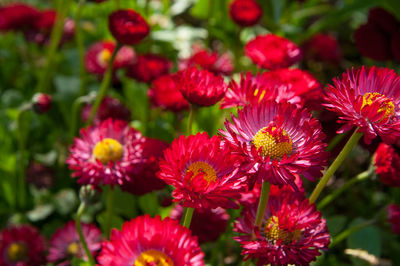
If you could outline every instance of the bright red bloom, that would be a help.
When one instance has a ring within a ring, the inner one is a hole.
[[[206,70],[199,70],[194,67],[184,70],[178,72],[175,82],[184,97],[191,103],[195,105],[202,106],[209,106],[213,105],[223,98],[224,95],[227,88],[223,78],[221,76],[217,76],[210,72]]]
[[[363,67],[357,70],[352,69],[342,74],[341,79],[337,78],[333,79],[334,85],[329,85],[326,91],[326,107],[331,110],[339,114],[339,123],[345,123],[345,125],[336,132],[341,133],[351,130],[354,126],[359,127],[358,131],[364,133],[364,141],[368,144],[379,135],[383,141],[389,144],[393,143],[400,135],[400,77],[392,70],[384,68],[378,68],[374,67],[370,68]]]
[[[339,43],[336,38],[331,35],[327,34],[320,33],[313,36],[306,42],[302,45],[305,59],[309,59],[333,64],[338,64],[342,58],[342,54]]]
[[[218,53],[214,52],[210,52],[206,50],[196,46],[193,48],[194,52],[192,56],[186,59],[180,61],[179,65],[179,69],[182,70],[195,66],[212,72],[217,75],[221,74],[224,75],[229,75],[234,71],[234,67],[231,56],[227,53],[223,53],[222,55],[218,55]]]
[[[395,150],[394,146],[391,146],[384,143],[381,143],[376,150],[374,160],[374,164],[376,168],[376,172],[379,177],[381,182],[389,186],[400,187],[400,153]]]
[[[160,171],[157,176],[166,182],[166,183],[175,187],[173,194],[174,202],[180,202],[184,207],[205,208],[214,208],[218,207],[227,208],[236,208],[237,204],[230,200],[239,197],[239,191],[243,190],[244,183],[247,179],[238,173],[239,158],[232,154],[229,145],[223,144],[219,136],[210,137],[205,133],[187,136],[181,136],[173,141],[170,148],[164,152],[164,159],[160,161]]]
[[[134,63],[128,67],[126,74],[130,77],[135,79],[139,81],[148,83],[165,74],[168,74],[172,66],[172,62],[166,58],[162,56],[153,54],[146,54],[142,55],[139,55]]]
[[[396,204],[390,204],[387,208],[388,215],[388,219],[391,225],[391,230],[392,228],[393,233],[400,235],[400,205]]]
[[[129,45],[133,45],[138,43],[149,34],[150,29],[149,26],[145,20],[139,13],[135,11],[130,9],[124,10],[118,10],[110,14],[108,23],[110,31],[114,37],[117,41],[123,44]]]
[[[75,138],[74,143],[70,148],[70,156],[66,161],[70,169],[75,172],[71,176],[79,178],[78,183],[83,184],[90,184],[97,185],[101,184],[120,185],[131,180],[131,175],[139,172],[142,167],[142,146],[141,144],[144,140],[140,133],[127,125],[125,121],[107,119],[98,125],[89,127],[86,129],[81,129],[81,138]]]
[[[163,189],[167,184],[156,176],[156,174],[160,169],[159,166],[159,160],[162,156],[165,149],[169,147],[169,144],[161,140],[145,137],[144,140],[142,150],[143,150],[142,157],[143,162],[141,171],[131,176],[131,181],[124,183],[121,187],[121,189],[135,195],[143,195],[151,192],[155,190]]]
[[[232,151],[244,156],[244,161],[241,166],[242,170],[254,176],[260,184],[263,180],[279,186],[290,185],[294,188],[298,189],[294,181],[298,175],[302,175],[313,182],[322,175],[321,172],[326,165],[328,155],[325,151],[326,145],[322,140],[326,137],[322,132],[321,126],[318,120],[314,119],[310,113],[303,109],[298,109],[293,105],[285,103],[278,104],[274,101],[268,101],[255,106],[246,106],[242,109],[238,111],[238,117],[232,116],[232,124],[228,120],[224,123],[227,131],[219,131],[225,137],[223,138],[233,146]]]
[[[230,4],[229,8],[229,12],[230,16],[234,22],[243,27],[253,26],[254,25],[258,22],[262,15],[262,9],[261,7],[256,1],[252,0],[235,0]]]
[[[105,96],[102,100],[101,103],[93,120],[93,124],[97,124],[109,118],[116,120],[131,121],[131,114],[130,110],[117,99],[109,96]],[[81,115],[82,121],[87,122],[90,116],[92,105],[85,105],[82,109]]]
[[[70,265],[70,261],[73,257],[82,258],[86,261],[88,261],[86,254],[81,244],[75,225],[75,221],[70,221],[64,225],[64,227],[58,229],[52,236],[50,240],[50,244],[49,253],[47,257],[49,262],[56,263],[60,266],[65,265]],[[82,223],[82,232],[89,250],[94,257],[100,249],[102,240],[101,232],[95,225]]]
[[[161,220],[159,216],[152,218],[148,215],[143,215],[124,223],[121,231],[112,229],[110,241],[103,242],[103,247],[100,254],[97,258],[100,266],[140,265],[197,266],[205,265],[203,260],[204,254],[200,248],[196,237],[192,236],[190,230],[180,225],[178,221],[168,218]]]
[[[269,264],[274,265],[307,265],[321,254],[319,250],[327,250],[330,241],[330,237],[327,228],[325,219],[321,219],[321,213],[305,198],[295,193],[286,190],[274,195],[270,195],[267,209],[260,228],[254,226],[254,224],[257,208],[257,203],[249,208],[244,210],[242,217],[237,219],[234,225],[234,231],[241,234],[233,238],[243,246],[242,254],[246,257],[243,259],[258,258],[258,266]],[[254,228],[256,238],[252,240],[252,234]]]
[[[183,96],[175,82],[175,79],[173,75],[164,75],[154,80],[148,92],[149,97],[153,106],[162,108],[163,110],[167,110],[175,112],[179,112],[185,110],[189,108],[189,103]]]
[[[85,66],[88,72],[101,76],[104,75],[113,52],[116,46],[114,42],[108,41],[101,41],[91,45],[88,49],[85,56]],[[116,56],[114,62],[113,66],[114,70],[121,68],[126,67],[133,61],[135,57],[135,53],[133,49],[129,47],[125,46],[118,51]]]
[[[222,208],[210,209],[195,209],[193,215],[192,220],[190,226],[190,230],[192,231],[193,235],[198,237],[200,244],[216,241],[225,231],[227,227],[228,223],[229,217],[228,213]],[[182,217],[184,212],[184,208],[178,204],[171,210],[170,218],[180,221]]]
[[[8,266],[12,266],[16,265],[21,266],[33,266],[44,265],[46,261],[45,256],[45,250],[46,246],[44,237],[41,236],[37,229],[29,225],[24,225],[22,226],[7,228],[3,229],[0,234],[0,265]]]
[[[42,114],[48,112],[51,108],[52,99],[51,95],[50,95],[43,93],[37,93],[32,97],[33,108],[36,113]]]
[[[254,63],[263,68],[273,70],[281,68],[287,68],[300,60],[302,56],[301,50],[298,46],[287,39],[273,34],[265,34],[267,35],[258,36],[254,39],[248,42],[245,47],[245,53]]]
[[[18,30],[22,30],[26,28],[30,27],[37,17],[40,12],[33,7],[22,3],[16,3],[0,7],[0,31]]]

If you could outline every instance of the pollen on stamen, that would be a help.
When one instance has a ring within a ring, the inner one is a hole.
[[[97,143],[94,148],[93,151],[93,158],[99,160],[102,164],[106,164],[111,161],[116,161],[122,158],[123,152],[123,147],[117,140],[110,138],[105,138]]]
[[[281,159],[285,155],[289,156],[292,152],[293,148],[292,141],[289,135],[285,130],[274,127],[268,126],[270,127],[265,127],[259,130],[254,136],[252,140],[252,144],[258,149],[262,148],[261,149],[261,156],[268,156],[272,159]]]
[[[297,241],[301,236],[301,231],[297,229],[293,231],[288,231],[280,228],[279,225],[279,220],[277,216],[271,216],[266,222],[264,230],[265,236],[268,240],[274,243],[275,243],[280,240],[284,243],[287,244],[292,243],[290,242]]]
[[[211,165],[205,162],[199,161],[198,161],[189,165],[186,171],[187,172],[191,172],[193,173],[193,177],[199,174],[203,174],[203,178],[210,184],[211,182],[215,182],[216,178],[217,178],[216,171]]]
[[[378,121],[388,120],[394,115],[395,111],[395,107],[393,102],[388,98],[386,96],[379,93],[365,93],[363,96],[363,101],[361,109],[365,108],[364,107],[372,105],[375,102],[379,101],[380,105],[378,111],[379,112],[384,112],[383,116],[384,117]]]

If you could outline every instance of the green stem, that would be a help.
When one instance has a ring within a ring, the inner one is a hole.
[[[48,87],[51,75],[53,69],[54,59],[62,37],[64,26],[65,15],[68,9],[70,0],[58,0],[56,20],[50,36],[50,42],[47,55],[47,59],[46,64],[38,83],[38,84],[35,90],[39,92],[48,91]]]
[[[197,108],[195,106],[191,105],[190,106],[189,113],[187,123],[187,136],[191,135],[192,133],[192,126],[197,112]]]
[[[87,257],[89,259],[90,265],[95,265],[95,261],[93,256],[89,249],[85,240],[85,238],[82,232],[81,220],[81,216],[84,212],[86,206],[84,202],[82,202],[79,207],[77,213],[75,220],[75,223],[76,229],[78,233],[80,241],[83,247]]]
[[[331,248],[335,246],[339,243],[345,239],[353,233],[364,228],[374,224],[376,221],[377,220],[373,219],[363,223],[347,229],[334,238],[329,247],[330,248]]]
[[[343,140],[346,135],[347,137],[347,135],[349,131],[346,132],[341,134],[336,135],[331,141],[328,145],[326,149],[326,150],[330,152],[331,151]]]
[[[260,228],[265,214],[268,202],[269,197],[269,193],[271,185],[269,182],[265,182],[265,180],[262,185],[261,192],[261,194],[257,210],[254,226]],[[256,237],[255,236],[253,231],[253,233],[252,238]]]
[[[104,96],[106,93],[111,81],[113,73],[113,64],[117,53],[123,45],[119,43],[118,42],[113,52],[110,60],[108,63],[107,69],[105,75],[103,79],[100,87],[99,92],[93,105],[91,111],[90,117],[87,124],[91,124],[98,109]]]
[[[106,238],[109,239],[111,227],[111,222],[113,214],[114,200],[114,189],[111,187],[109,187],[106,200],[106,217],[105,224]]]
[[[189,228],[191,223],[192,217],[194,212],[194,208],[192,208],[188,207],[187,209],[186,207],[183,223],[182,225],[186,227],[187,228]]]
[[[315,202],[325,186],[336,171],[343,162],[353,148],[357,143],[362,136],[363,134],[357,132],[358,128],[357,128],[352,135],[337,157],[334,161],[329,167],[315,188],[312,193],[309,199],[311,203]]]
[[[88,96],[80,96],[82,97],[78,97],[73,103],[71,113],[70,135],[70,141],[72,141],[72,140],[75,135],[77,127],[78,122],[78,117],[81,104],[87,101]]]
[[[317,206],[318,209],[322,209],[330,203],[345,191],[351,187],[355,184],[372,176],[373,172],[373,170],[368,170],[359,174],[355,177],[346,182],[345,184],[324,198],[323,198]]]
[[[79,62],[80,84],[80,94],[78,95],[82,95],[86,94],[86,88],[87,78],[84,59],[84,55],[85,51],[83,38],[81,24],[80,26],[80,21],[83,8],[86,1],[87,0],[79,0],[79,2],[75,16],[75,35],[76,43],[78,48],[79,56]]]

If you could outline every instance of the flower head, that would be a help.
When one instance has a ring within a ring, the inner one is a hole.
[[[304,58],[333,64],[337,64],[341,61],[342,53],[339,44],[336,38],[331,35],[327,34],[320,33],[313,36],[307,41],[302,45],[304,53]]]
[[[258,22],[262,15],[262,10],[261,6],[256,2],[258,1],[250,0],[235,0],[230,4],[229,8],[229,12],[230,16],[234,22],[243,27],[253,26],[254,25]]]
[[[47,257],[49,262],[58,263],[57,265],[70,265],[70,261],[73,257],[88,259],[81,244],[76,228],[74,221],[70,221],[64,225],[64,227],[58,229],[52,236],[50,240],[50,244],[49,253]],[[94,255],[100,250],[102,241],[101,232],[95,225],[82,223],[82,233],[88,246],[89,251]]]
[[[124,10],[118,10],[113,12],[109,17],[109,29],[112,34],[118,42],[128,45],[133,45],[138,43],[149,34],[150,29],[149,26],[145,20],[139,13],[135,11],[130,9]]]
[[[172,63],[166,58],[159,55],[151,54],[146,54],[142,55],[139,55],[134,63],[128,67],[127,72],[127,76],[136,79],[136,80],[148,83],[165,74],[167,74],[172,66]]]
[[[71,176],[79,178],[78,182],[81,184],[90,184],[97,185],[101,184],[120,185],[131,180],[131,175],[140,171],[142,166],[142,145],[143,139],[140,133],[134,129],[130,127],[123,121],[108,119],[95,126],[91,126],[86,129],[82,129],[80,133],[81,138],[76,138],[70,149],[71,154],[66,161],[70,169],[75,172]]]
[[[6,5],[0,7],[0,31],[18,30],[22,30],[31,26],[31,25],[35,20],[39,14],[39,11],[35,8],[29,5],[21,3],[16,3],[12,4]]]
[[[199,70],[194,67],[184,70],[178,72],[175,82],[182,94],[190,103],[201,106],[209,106],[213,105],[223,98],[227,87],[222,77],[214,75],[214,74],[206,70]]]
[[[245,259],[254,258],[258,259],[257,265],[263,265],[267,264],[276,265],[285,265],[289,264],[302,265],[307,265],[321,254],[319,250],[326,250],[330,242],[330,237],[327,228],[325,219],[321,219],[321,213],[306,199],[288,190],[284,190],[279,193],[270,195],[267,209],[260,228],[254,226],[257,204],[245,209],[241,218],[237,219],[234,225],[234,231],[241,235],[233,238],[241,244],[243,249],[242,254],[246,256]],[[256,238],[252,240],[252,233],[254,229]]]
[[[245,106],[243,109],[238,111],[238,117],[232,116],[233,123],[225,121],[226,131],[219,131],[229,143],[233,146],[233,152],[242,155],[244,160],[241,166],[242,170],[254,176],[259,183],[263,180],[279,186],[290,184],[296,190],[297,187],[294,181],[297,175],[302,175],[312,181],[321,176],[321,172],[327,162],[327,154],[325,151],[326,144],[322,141],[325,136],[322,132],[320,123],[315,119],[305,110],[298,109],[293,105],[285,103],[279,104],[273,101],[268,101],[255,106]]]
[[[33,110],[37,113],[42,114],[48,112],[51,108],[52,99],[51,95],[50,95],[43,93],[38,93],[34,95],[32,99],[33,106]]]
[[[24,226],[12,227],[3,229],[0,234],[0,265],[5,265],[9,266],[13,265],[24,266],[43,265],[46,261],[45,256],[45,248],[46,246],[44,237],[41,236],[37,229],[29,225],[22,225]]]
[[[355,126],[359,128],[358,131],[364,133],[364,139],[366,143],[370,143],[375,137],[380,136],[385,143],[392,144],[400,135],[400,77],[392,70],[374,67],[370,68],[363,67],[356,70],[352,69],[343,74],[340,80],[338,77],[333,80],[334,84],[329,86],[326,90],[326,107],[331,110],[339,114],[339,122],[346,124],[338,130],[338,133],[342,133],[351,129]]]
[[[267,35],[258,36],[247,43],[245,47],[245,54],[250,57],[252,61],[260,67],[272,70],[281,68],[285,68],[289,67],[301,59],[302,54],[300,49],[298,46],[287,39],[273,34],[265,34]]]
[[[121,231],[113,229],[110,240],[103,243],[103,247],[98,257],[99,265],[110,266],[128,265],[141,266],[149,265],[182,266],[200,266],[204,265],[203,259],[204,255],[199,246],[196,238],[192,236],[190,230],[180,225],[178,221],[167,218],[161,220],[159,216],[152,218],[148,215],[144,215],[136,218],[123,224]]]
[[[94,118],[93,121],[94,124],[97,124],[107,119],[111,118],[117,120],[130,121],[131,117],[131,111],[117,99],[109,96],[105,96],[102,100]],[[82,108],[81,117],[84,122],[88,121],[91,113],[92,105],[86,105]]]
[[[400,235],[400,205],[396,204],[390,204],[387,208],[388,218],[389,222],[390,222],[393,233]]]
[[[157,176],[166,182],[166,183],[175,187],[173,194],[174,201],[179,202],[185,207],[206,208],[214,208],[218,207],[229,208],[234,208],[238,206],[231,200],[239,196],[238,192],[243,190],[243,182],[247,179],[238,173],[238,168],[239,158],[232,154],[229,145],[223,144],[221,140],[218,136],[209,137],[206,133],[198,134],[186,137],[182,136],[176,139],[172,142],[171,147],[164,152],[164,159],[160,161],[160,171]]]
[[[400,187],[400,153],[395,150],[394,146],[391,146],[384,143],[381,143],[378,147],[375,153],[374,160],[374,164],[376,168],[376,172],[379,177],[381,182],[389,186]]]

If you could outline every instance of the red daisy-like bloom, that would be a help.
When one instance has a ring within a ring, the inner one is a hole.
[[[165,149],[169,147],[169,144],[161,140],[145,137],[144,140],[142,150],[143,150],[142,157],[143,162],[141,171],[131,176],[131,180],[129,182],[125,182],[121,187],[121,189],[135,195],[143,195],[151,192],[155,190],[163,189],[167,184],[156,176],[156,174],[160,169],[159,166],[159,160],[162,156]]]
[[[113,52],[116,46],[116,44],[110,41],[101,41],[91,45],[88,49],[85,56],[85,66],[88,72],[101,76],[104,75]],[[135,59],[135,53],[133,49],[124,45],[117,53],[114,62],[113,66],[114,70],[121,68],[126,67]]]
[[[8,266],[12,266],[16,265],[21,266],[35,266],[44,265],[46,261],[45,256],[45,250],[46,246],[44,237],[41,236],[37,229],[29,225],[24,225],[22,226],[17,226],[3,229],[0,234],[0,265]]]
[[[38,93],[34,95],[32,99],[33,109],[36,113],[41,114],[48,112],[51,109],[52,99],[51,95],[50,95],[43,93]]]
[[[22,3],[16,3],[7,5],[0,7],[0,31],[18,30],[22,30],[26,28],[30,27],[37,17],[39,13],[39,11],[33,7]]]
[[[267,209],[260,228],[254,226],[254,224],[257,208],[257,203],[249,208],[244,210],[242,217],[237,219],[234,225],[234,231],[241,235],[233,238],[242,245],[242,253],[245,257],[245,260],[251,258],[257,258],[259,266],[268,264],[275,265],[307,265],[321,254],[319,250],[327,250],[330,240],[325,220],[321,218],[321,213],[317,211],[314,205],[309,203],[308,199],[303,198],[296,193],[286,190],[276,194],[270,195]],[[252,239],[253,229],[256,237]]]
[[[331,35],[327,34],[320,33],[313,36],[306,42],[302,45],[304,53],[304,58],[328,63],[335,64],[335,65],[339,63],[342,57],[342,53],[338,42],[336,38]]]
[[[376,150],[374,160],[374,164],[376,168],[376,172],[379,177],[381,182],[389,186],[400,187],[400,154],[396,151],[394,147],[391,146],[384,143],[381,143]]]
[[[131,111],[117,99],[109,96],[105,96],[102,100],[101,103],[93,120],[93,124],[97,124],[109,118],[116,120],[130,121],[131,117]],[[92,105],[85,105],[82,109],[81,115],[82,121],[87,122],[90,116]]]
[[[300,48],[295,44],[287,39],[273,34],[265,34],[267,35],[258,36],[254,39],[248,42],[245,47],[245,53],[254,63],[263,68],[273,70],[281,68],[287,68],[297,62],[301,59],[302,55]]]
[[[214,208],[218,207],[227,208],[236,208],[237,204],[230,200],[239,197],[239,192],[243,190],[246,179],[243,175],[238,174],[239,158],[235,155],[233,155],[228,144],[223,144],[221,138],[217,136],[209,137],[207,133],[197,134],[186,137],[181,136],[173,141],[170,148],[164,152],[164,158],[160,162],[160,171],[157,176],[166,182],[166,183],[175,187],[173,194],[174,202],[180,202],[184,207],[203,208]]]
[[[255,25],[261,17],[262,15],[262,9],[261,7],[256,1],[252,0],[235,0],[230,4],[229,8],[229,12],[230,16],[234,22],[243,27],[246,27]]]
[[[142,55],[139,55],[134,63],[128,67],[126,74],[130,77],[135,79],[139,81],[148,83],[165,74],[168,74],[172,66],[172,62],[166,58],[162,56],[153,54],[146,54]]]
[[[141,144],[144,140],[140,133],[127,125],[125,121],[107,119],[98,125],[89,127],[86,129],[81,129],[81,138],[75,138],[74,143],[70,148],[70,156],[66,161],[70,169],[75,172],[71,176],[79,178],[78,183],[83,184],[90,184],[97,185],[101,184],[120,185],[131,180],[130,176],[140,171],[142,166],[142,146]]]
[[[391,228],[394,233],[400,235],[400,205],[396,204],[390,204],[387,208],[388,215],[388,219],[391,225]]]
[[[206,70],[199,70],[195,67],[191,67],[185,71],[185,70],[178,72],[175,81],[177,86],[181,92],[184,97],[191,103],[195,105],[202,106],[209,106],[213,105],[223,98],[224,95],[227,88],[223,78],[221,76],[217,76],[210,72]]]
[[[129,45],[133,45],[138,43],[149,34],[150,29],[149,26],[145,20],[139,13],[135,11],[130,9],[124,10],[118,10],[110,14],[108,23],[109,29],[112,34],[117,41],[123,44]]]
[[[224,209],[220,208],[214,209],[195,209],[193,215],[192,220],[190,226],[190,230],[192,231],[193,235],[198,237],[200,244],[216,241],[225,231],[227,227],[229,218],[228,213]],[[171,210],[170,218],[180,221],[182,217],[184,212],[184,208],[178,204]]]
[[[351,130],[355,126],[359,128],[358,131],[364,133],[364,139],[367,144],[371,143],[371,140],[379,135],[385,143],[392,144],[400,135],[400,77],[391,69],[373,67],[369,68],[363,67],[357,70],[351,69],[342,75],[341,79],[337,78],[333,79],[334,85],[330,85],[326,90],[326,104],[324,104],[327,108],[339,114],[339,123],[346,123],[336,132],[341,133]]]
[[[159,215],[152,219],[149,215],[143,215],[124,223],[121,231],[112,229],[110,241],[104,242],[100,255],[98,257],[99,265],[110,266],[132,265],[137,266],[149,265],[182,266],[201,266],[205,264],[203,260],[204,254],[200,248],[196,237],[192,236],[190,230],[180,225],[178,221],[168,218],[161,220]]]
[[[321,172],[326,164],[328,155],[325,151],[326,144],[322,141],[325,137],[322,131],[319,121],[313,118],[306,110],[297,108],[293,105],[285,103],[278,104],[274,101],[268,101],[256,106],[246,106],[241,110],[238,111],[238,117],[232,116],[232,124],[228,120],[224,123],[227,131],[219,131],[224,137],[227,142],[233,145],[232,151],[244,156],[244,161],[241,166],[242,170],[254,176],[259,183],[265,181],[280,186],[290,184],[293,188],[298,189],[294,181],[298,175],[302,175],[312,181],[321,176]]]
[[[74,257],[83,258],[87,261],[88,259],[81,244],[76,228],[74,221],[70,221],[62,228],[58,229],[52,236],[50,240],[50,244],[49,253],[47,257],[48,261],[53,263],[57,263],[57,265],[62,266],[70,265],[70,260]],[[101,232],[95,225],[82,223],[82,233],[84,237],[89,250],[94,257],[100,249],[102,240]]]
[[[174,75],[164,75],[154,80],[148,92],[149,97],[153,106],[162,108],[163,110],[167,110],[175,112],[179,112],[185,110],[189,108],[189,103],[183,96],[175,82],[176,77],[175,79]]]

